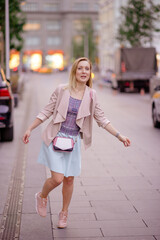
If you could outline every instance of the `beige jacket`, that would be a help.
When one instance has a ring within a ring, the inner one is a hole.
[[[52,115],[52,119],[46,128],[43,133],[43,140],[48,147],[52,141],[57,134],[61,127],[62,122],[64,122],[66,118],[68,107],[70,95],[69,89],[64,84],[58,86],[51,96],[49,102],[36,117],[44,121],[47,119]],[[100,106],[97,101],[96,95],[96,91],[86,86],[84,94],[77,116],[76,123],[80,128],[80,132],[83,139],[85,148],[87,148],[91,145],[92,139],[92,127],[93,119],[94,117],[96,121],[99,126],[103,128],[110,122],[104,115],[104,113],[100,107]]]

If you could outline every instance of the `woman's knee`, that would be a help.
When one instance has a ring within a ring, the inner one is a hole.
[[[63,182],[68,185],[73,185],[74,181],[74,177],[64,177],[64,178]]]
[[[51,181],[52,183],[57,185],[57,186],[61,184],[63,182],[64,176],[63,174],[51,172]]]

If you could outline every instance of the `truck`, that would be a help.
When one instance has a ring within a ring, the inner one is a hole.
[[[117,86],[120,91],[120,92],[129,91],[136,91],[134,90],[141,91],[143,88],[143,91],[149,92],[149,82],[152,77],[156,74],[157,70],[156,50],[154,47],[146,48],[141,47],[127,48],[123,47],[118,49],[117,50],[115,54],[115,72],[116,76]]]

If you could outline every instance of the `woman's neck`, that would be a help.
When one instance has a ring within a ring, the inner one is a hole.
[[[84,91],[86,86],[86,84],[78,83],[77,81],[76,86],[74,89],[76,91]]]

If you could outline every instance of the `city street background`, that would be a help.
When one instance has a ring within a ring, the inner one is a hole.
[[[121,142],[104,130],[98,127],[96,122],[93,127],[93,143],[91,148],[85,151],[82,142],[82,171],[81,176],[76,178],[73,197],[69,211],[69,215],[68,228],[63,230],[57,229],[56,225],[62,201],[61,194],[61,186],[50,193],[48,209],[48,214],[46,218],[39,217],[36,213],[34,203],[34,194],[40,190],[45,179],[49,175],[49,171],[43,166],[36,162],[41,144],[41,135],[43,130],[47,123],[46,122],[40,127],[33,131],[28,145],[22,144],[22,136],[27,126],[31,123],[42,108],[48,101],[51,94],[58,84],[68,82],[68,72],[49,74],[32,73],[24,74],[24,90],[19,103],[19,107],[14,110],[15,134],[15,138],[13,142],[0,142],[1,165],[0,186],[0,221],[5,221],[5,217],[4,207],[7,207],[7,197],[9,193],[8,188],[12,184],[15,171],[14,167],[23,162],[22,190],[21,194],[23,198],[22,211],[20,227],[20,235],[19,239],[24,240],[41,239],[45,240],[54,239],[58,240],[63,239],[81,239],[85,240],[94,239],[98,240],[102,239],[111,240],[160,240],[160,150],[159,146],[160,138],[160,131],[152,126],[151,111],[151,102],[149,94],[142,95],[135,93],[114,94],[111,89],[101,85],[98,79],[94,81],[94,88],[96,89],[99,101],[106,115],[113,125],[123,134],[127,136],[131,139],[131,148],[125,148]]]

